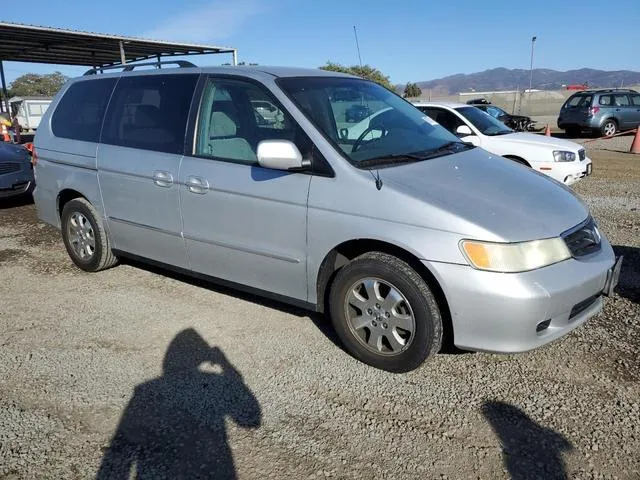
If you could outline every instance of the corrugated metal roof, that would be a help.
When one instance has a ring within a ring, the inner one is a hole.
[[[125,56],[127,63],[158,57],[209,54],[218,53],[233,53],[234,48],[143,39],[139,38],[62,29],[5,22],[0,22],[0,60],[11,61],[90,66],[107,66],[121,63],[120,42],[124,44]]]

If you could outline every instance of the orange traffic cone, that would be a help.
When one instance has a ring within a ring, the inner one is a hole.
[[[11,142],[11,139],[9,135],[7,127],[4,125],[2,125],[2,138],[4,142]]]
[[[544,134],[546,136],[551,136],[551,131],[549,125],[550,124],[547,124],[545,129]]]
[[[640,154],[640,126],[636,129],[636,133],[630,149],[630,153],[639,154]]]

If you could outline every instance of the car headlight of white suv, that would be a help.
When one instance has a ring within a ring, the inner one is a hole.
[[[571,254],[564,240],[558,237],[540,240],[512,243],[500,243],[471,240],[464,240],[459,244],[466,258],[475,269],[506,273],[511,273],[528,271],[544,267],[570,258]]]
[[[553,155],[555,160],[555,162],[572,162],[576,160],[576,153],[568,151],[553,151]]]

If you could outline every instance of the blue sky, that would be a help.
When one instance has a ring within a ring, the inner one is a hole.
[[[11,1],[2,12],[2,20],[73,29],[235,47],[239,49],[239,60],[267,65],[317,67],[329,60],[349,65],[358,63],[352,26],[357,26],[363,63],[375,66],[391,77],[393,83],[427,80],[457,73],[470,73],[496,67],[529,69],[531,37],[536,34],[534,67],[564,70],[586,67],[614,70],[622,69],[639,70],[637,27],[640,16],[640,0],[619,0],[613,9],[602,8],[602,3],[589,0],[554,1],[540,0],[429,1],[425,0],[268,0],[114,0],[99,2],[69,0],[64,4],[48,0],[30,0],[28,9],[13,9]],[[13,63],[7,63],[5,67],[8,82],[29,71],[45,73],[57,70],[69,75],[77,75],[85,69]],[[230,56],[195,57],[198,65],[214,65],[230,61]]]

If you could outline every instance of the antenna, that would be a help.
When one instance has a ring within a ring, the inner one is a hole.
[[[362,61],[361,57],[360,50],[359,46],[357,32],[355,24],[353,27],[355,39],[357,50],[359,62],[360,67],[362,68]]]

